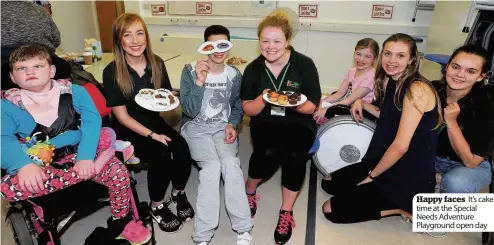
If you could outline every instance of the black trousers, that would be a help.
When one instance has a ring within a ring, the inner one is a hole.
[[[397,205],[388,200],[379,190],[374,181],[369,183],[357,186],[357,184],[366,178],[369,171],[373,169],[376,165],[360,162],[343,168],[331,174],[331,181],[323,180],[321,184],[322,188],[329,194],[334,195],[331,199],[331,213],[324,213],[325,217],[334,223],[354,223],[372,220],[379,220],[381,217],[381,211],[388,210],[399,209]]]
[[[250,159],[249,168],[249,177],[256,179],[260,179],[273,175],[281,164],[282,170],[282,186],[292,191],[299,191],[304,181],[306,169],[306,164],[309,157],[308,153],[315,140],[315,135],[311,130],[302,126],[295,124],[287,125],[268,123],[257,123],[250,126],[253,148],[253,152]]]
[[[147,162],[149,165],[147,175],[148,185],[148,189],[151,201],[157,202],[163,200],[170,180],[174,189],[181,190],[185,189],[186,184],[190,176],[192,160],[188,146],[184,138],[178,132],[168,125],[165,121],[160,118],[158,125],[152,129],[156,134],[163,134],[172,139],[167,146],[159,142],[137,134],[121,125],[116,123],[112,125],[117,134],[117,138],[130,142],[134,145],[136,157],[140,158],[142,162]]]

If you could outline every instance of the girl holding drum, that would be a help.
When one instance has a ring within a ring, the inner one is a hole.
[[[433,192],[434,184],[434,165],[438,130],[442,120],[439,98],[431,83],[419,74],[419,58],[416,44],[412,37],[406,34],[397,33],[391,36],[384,42],[382,51],[379,57],[376,75],[375,93],[380,109],[360,99],[353,104],[351,109],[352,115],[357,122],[363,119],[362,109],[366,110],[379,118],[377,125],[368,150],[360,163],[353,164],[334,172],[329,180],[323,180],[323,189],[334,196],[323,204],[322,209],[326,218],[335,223],[352,223],[370,220],[378,220],[382,217],[412,212],[412,201],[415,194]]]

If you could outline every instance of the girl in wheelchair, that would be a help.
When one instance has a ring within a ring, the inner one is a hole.
[[[379,53],[379,46],[376,41],[370,38],[365,38],[358,41],[355,47],[354,56],[354,66],[349,69],[344,78],[344,79],[339,88],[336,92],[322,99],[317,110],[314,114],[314,118],[319,126],[320,125],[324,124],[328,119],[334,116],[334,113],[322,104],[325,102],[332,104],[335,103],[341,105],[350,105],[358,99],[362,99],[370,104],[373,99],[374,82],[375,70],[374,65]]]
[[[55,70],[48,53],[43,47],[32,45],[25,45],[14,51],[10,57],[10,77],[21,89],[12,89],[5,92],[5,99],[1,99],[1,144],[1,157],[2,167],[9,173],[1,179],[1,194],[7,201],[15,202],[46,195],[89,179],[106,186],[109,193],[112,217],[109,221],[109,231],[116,239],[126,239],[133,245],[145,243],[150,240],[151,234],[139,221],[133,220],[129,214],[131,193],[129,174],[123,163],[116,158],[112,148],[98,152],[97,147],[105,142],[99,142],[101,126],[101,118],[89,95],[82,87],[72,84],[67,80],[52,80]]]
[[[331,179],[322,181],[323,190],[334,196],[323,204],[322,209],[326,218],[335,223],[351,223],[372,220],[377,220],[387,216],[412,212],[412,201],[415,194],[432,192],[434,187],[434,165],[438,128],[442,118],[438,96],[431,83],[419,74],[419,58],[416,43],[409,35],[398,33],[389,37],[383,44],[383,50],[379,56],[375,87],[375,94],[380,105],[379,109],[361,99],[357,100],[352,106],[352,114],[355,120],[362,120],[362,107],[379,117],[376,128],[367,151],[361,162],[343,168],[331,174]]]
[[[494,145],[494,100],[488,92],[484,82],[491,66],[488,57],[488,52],[480,46],[469,44],[455,50],[447,64],[443,78],[435,83],[436,88],[439,94],[444,110],[445,125],[440,128],[435,168],[437,174],[443,174],[440,183],[440,193],[477,193],[490,184],[492,172],[489,158],[493,151]]]

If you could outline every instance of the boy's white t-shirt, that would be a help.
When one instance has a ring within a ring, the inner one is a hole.
[[[215,74],[208,73],[206,80],[204,84],[205,89],[203,97],[200,111],[198,115],[194,120],[196,121],[210,123],[218,122],[220,121],[227,122],[230,115],[230,108],[229,99],[231,94],[232,82],[228,78],[227,68],[226,65],[224,71],[220,74],[215,75]]]

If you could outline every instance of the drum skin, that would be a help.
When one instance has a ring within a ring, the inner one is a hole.
[[[340,115],[332,118],[318,129],[316,137],[318,137],[320,141],[320,146],[318,150],[313,156],[313,162],[320,172],[326,177],[337,170],[347,166],[361,161],[362,157],[365,155],[376,126],[375,122],[366,118],[357,125],[356,123],[350,115]]]

